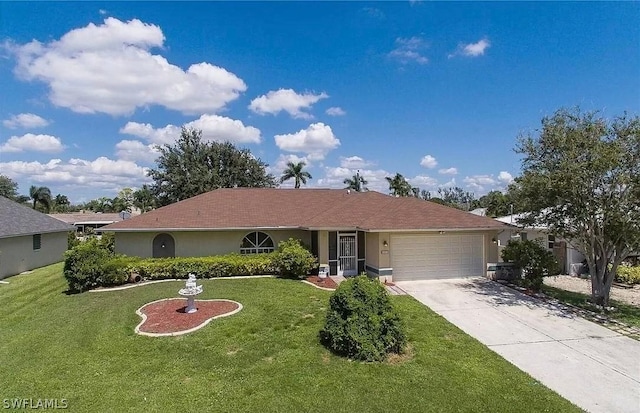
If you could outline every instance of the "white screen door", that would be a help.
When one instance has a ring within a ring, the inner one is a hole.
[[[338,275],[343,275],[348,276],[353,275],[357,275],[357,260],[356,237],[355,235],[339,235],[339,262]]]

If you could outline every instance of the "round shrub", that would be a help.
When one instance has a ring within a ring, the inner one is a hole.
[[[100,286],[102,282],[103,268],[106,261],[113,256],[111,252],[102,245],[98,239],[90,239],[80,244],[65,252],[64,274],[71,292],[82,292]]]
[[[302,245],[299,240],[291,238],[289,240],[280,242],[278,246],[278,250],[275,254],[274,259],[274,264],[281,276],[293,278],[304,278],[317,265],[317,261],[313,254]]]
[[[406,344],[406,335],[403,324],[398,313],[385,289],[377,279],[369,279],[365,274],[342,282],[331,297],[324,327],[320,332],[320,338],[322,343],[335,353],[354,359],[369,361],[383,361],[389,353],[401,354]]]
[[[539,291],[543,284],[543,277],[547,276],[556,275],[560,272],[560,268],[553,254],[540,242],[536,240],[527,240],[523,241],[510,241],[502,252],[502,256],[503,260],[514,263],[522,271],[523,275],[521,283],[524,287],[530,288],[535,291]]]

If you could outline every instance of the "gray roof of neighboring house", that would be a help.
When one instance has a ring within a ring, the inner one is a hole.
[[[92,212],[90,213],[64,213],[48,214],[52,217],[64,222],[75,225],[90,224],[109,224],[123,220],[119,213],[96,213]]]
[[[8,199],[4,197],[0,196],[0,238],[28,235],[41,233],[60,232],[66,232],[74,228],[59,220]]]

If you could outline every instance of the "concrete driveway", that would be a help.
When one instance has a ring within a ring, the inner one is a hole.
[[[399,287],[518,367],[581,408],[591,412],[640,412],[640,342],[617,333],[565,311],[559,306],[540,301],[484,278],[468,278],[464,279],[396,282]]]

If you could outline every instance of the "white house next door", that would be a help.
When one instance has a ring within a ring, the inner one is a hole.
[[[349,276],[357,275],[357,259],[356,236],[355,234],[340,234],[338,239],[339,249],[338,247],[339,258],[338,275]]]

